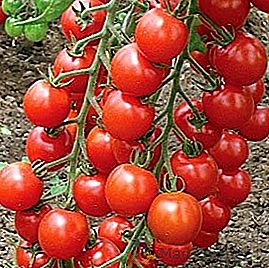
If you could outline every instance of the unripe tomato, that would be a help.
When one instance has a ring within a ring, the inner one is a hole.
[[[2,8],[5,14],[9,15],[13,15],[17,13],[19,9],[23,4],[23,1],[21,0],[3,0],[2,3]]]
[[[18,21],[14,18],[10,17],[5,21],[5,31],[9,36],[13,38],[18,37],[23,33],[24,27],[25,26],[19,25],[14,25],[15,21],[16,22]]]
[[[46,22],[42,23],[34,24],[26,24],[24,27],[24,34],[25,38],[32,42],[38,42],[42,40],[46,35],[49,28],[48,23]]]

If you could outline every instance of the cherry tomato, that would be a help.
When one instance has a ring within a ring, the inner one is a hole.
[[[39,210],[39,211],[32,210],[22,211],[17,211],[15,215],[15,227],[18,234],[25,240],[31,243],[34,243],[38,241],[38,230],[39,224],[41,220],[47,212],[48,213],[51,209],[52,208],[48,205],[43,205]]]
[[[261,102],[263,96],[265,92],[265,85],[262,79],[258,81],[258,82],[248,86],[243,87],[246,88],[244,89],[250,92],[253,98],[254,102],[255,106],[256,105],[260,102]]]
[[[266,107],[257,107],[254,113],[248,122],[241,127],[239,129],[241,135],[245,138],[250,141],[261,141],[268,137],[269,133],[269,109]]]
[[[5,27],[4,25],[5,31],[9,36],[13,38],[18,37],[23,33],[24,27],[25,26],[19,25],[15,25],[15,24],[18,20],[14,18],[10,17],[9,16],[5,22]]]
[[[126,219],[122,217],[118,216],[113,216],[109,218],[106,218],[104,221],[100,223],[98,231],[98,237],[101,237],[109,240],[112,242],[122,251],[124,250],[127,244],[127,242],[122,241],[122,236],[124,231],[130,230],[134,227],[132,223]]]
[[[207,232],[212,233],[216,233],[222,231],[227,225],[229,221],[231,216],[231,212],[230,208],[218,200],[217,197],[213,196],[209,196],[199,202],[201,206],[203,214],[203,221],[201,230]]]
[[[251,0],[251,3],[258,8],[258,9],[267,13],[269,13],[269,4],[268,0]]]
[[[217,165],[213,158],[204,150],[199,156],[195,157],[187,157],[181,149],[173,154],[171,161],[172,168],[175,175],[181,177],[184,181],[186,185],[185,191],[193,196],[199,200],[203,198],[209,194],[215,186],[217,182],[218,176],[218,170]],[[182,185],[181,180],[178,180],[178,186],[180,189]]]
[[[39,42],[43,39],[44,39],[46,35],[49,28],[48,23],[46,22],[42,23],[32,24],[26,24],[24,27],[24,34],[25,38],[31,42]]]
[[[161,156],[162,150],[162,144],[161,144],[154,148],[154,150],[152,152],[153,156],[147,168],[148,169],[150,170],[153,169],[158,162]],[[162,129],[158,126],[156,126],[152,134],[151,135],[149,140],[149,144],[153,143],[162,133]]]
[[[217,196],[220,201],[228,206],[233,207],[234,207],[241,203],[246,199],[250,192],[251,188],[251,179],[249,175],[245,170],[240,169],[232,172],[223,173],[223,172],[220,174],[218,182],[218,191]]]
[[[102,173],[107,174],[115,167],[118,165],[113,153],[112,148],[113,137],[106,131],[96,126],[90,132],[88,136],[86,141],[87,151],[89,159],[91,162],[96,168],[98,170]]]
[[[202,231],[200,231],[200,232],[193,242],[193,245],[199,248],[207,248],[211,246],[217,242],[218,240],[219,233],[209,233]]]
[[[133,97],[124,95],[119,91],[111,92],[103,108],[103,122],[108,132],[114,137],[118,139],[127,140],[135,140],[140,138],[145,135],[152,125],[155,114],[155,110],[154,107],[144,104],[139,100]]]
[[[161,63],[167,64],[170,60],[178,55],[183,51],[186,46],[188,39],[188,29],[186,25],[181,21],[172,16],[160,8],[156,8],[147,12],[140,20],[136,28],[135,35],[137,45],[146,58],[152,62]]]
[[[202,222],[202,211],[200,206],[197,200],[192,196],[188,194],[180,192],[175,192],[173,193],[163,193],[157,196],[154,200],[149,210],[147,218],[147,222],[148,226],[152,233],[155,238],[163,243],[171,245],[184,245],[193,241],[198,234],[201,228]]]
[[[160,0],[161,7],[165,9],[169,6],[171,9],[172,12],[177,6],[181,0]]]
[[[0,204],[6,208],[12,210],[19,211],[29,209],[35,205],[40,199],[43,192],[43,183],[40,179],[35,176],[29,163],[20,162],[16,162],[5,167],[0,173]]]
[[[106,196],[108,203],[113,211],[115,211],[118,215],[126,217],[127,216],[132,216],[146,212],[149,208],[153,200],[156,196],[158,191],[158,185],[155,176],[150,172],[146,170],[136,166],[129,164],[122,164],[114,169],[110,174],[107,180],[105,191]]]
[[[224,131],[223,135],[222,136],[216,145],[210,149],[210,153],[213,157],[217,163],[218,167],[226,171],[231,170],[235,170],[239,168],[242,164],[244,164],[247,159],[249,154],[249,150],[248,145],[245,139],[241,136],[231,131]]]
[[[111,210],[107,203],[105,196],[105,190],[106,178],[100,175],[88,176],[82,174],[74,181],[73,191],[73,195],[77,205],[82,211],[88,215],[95,217],[102,217],[109,213]]]
[[[216,90],[212,93],[204,93],[202,98],[205,114],[209,122],[213,125],[220,128],[226,128],[231,129],[240,127],[246,123],[251,117],[254,111],[254,102],[252,97],[250,93],[241,87],[226,84]]]
[[[53,258],[60,259],[68,259],[79,255],[82,251],[88,241],[89,229],[86,217],[78,212],[74,212],[61,209],[53,209],[44,216],[41,221],[39,226],[38,235],[38,239],[41,247],[48,256]]]
[[[73,124],[69,124],[65,126],[66,130],[70,133],[72,140],[73,141],[75,141],[78,125],[75,123],[71,123]],[[67,122],[69,120],[71,120],[77,117],[78,115],[78,111],[73,109],[72,109],[69,114],[67,118]]]
[[[2,6],[1,8],[1,3],[0,6],[0,26],[2,23],[3,25],[6,20],[7,16],[4,12]]]
[[[3,0],[2,3],[2,8],[5,14],[10,15],[15,15],[23,4],[23,1],[21,0]]]
[[[209,59],[209,50],[205,52],[196,51],[192,51],[191,53],[191,57],[202,67],[209,73],[210,73],[211,65]],[[192,68],[198,72],[192,64],[191,66]]]
[[[265,48],[258,39],[250,34],[241,32],[237,32],[233,41],[228,45],[224,47],[217,46],[214,56],[215,54],[214,61],[216,69],[219,74],[224,77],[225,81],[230,84],[238,85],[243,86],[249,85],[257,82],[263,77],[266,71],[267,67],[267,57]]]
[[[112,60],[111,65],[111,74],[112,80],[115,86],[124,93],[129,95],[136,96],[136,97],[149,95],[156,91],[161,84],[162,80],[164,76],[165,72],[164,68],[159,68],[155,66],[142,55],[139,51],[136,43],[132,43],[121,48],[115,55]]]

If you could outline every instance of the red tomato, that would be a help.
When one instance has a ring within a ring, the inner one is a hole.
[[[245,23],[250,10],[250,5],[249,0],[199,0],[198,5],[202,13],[208,17],[216,24],[220,27],[223,26],[232,26],[236,29],[240,29]]]
[[[154,252],[157,256],[158,260],[167,265],[176,266],[180,265],[184,265],[188,260],[190,257],[192,250],[192,243],[189,243],[185,245],[170,245],[159,242],[156,239],[154,242]]]
[[[214,61],[216,69],[219,74],[224,77],[225,81],[230,84],[238,85],[243,86],[250,85],[259,81],[264,75],[266,71],[267,67],[267,57],[265,48],[258,39],[251,35],[247,33],[237,32],[233,41],[228,45],[224,47],[218,46],[214,54]]]
[[[248,86],[245,86],[244,88],[251,93],[251,94],[253,98],[255,106],[256,105],[260,102],[261,102],[263,96],[265,92],[265,85],[262,79],[258,81],[258,82]]]
[[[44,216],[41,221],[39,226],[38,235],[38,239],[41,247],[48,256],[52,258],[61,259],[68,259],[79,255],[82,251],[86,244],[88,240],[89,233],[89,229],[87,220],[85,216],[78,212],[74,212],[61,209],[53,209]]]
[[[125,140],[135,140],[140,138],[145,135],[152,125],[155,114],[155,110],[154,107],[144,104],[139,100],[133,97],[124,95],[119,91],[111,92],[103,108],[103,122],[108,132],[114,137],[118,139]]]
[[[175,192],[173,193],[163,193],[157,196],[152,203],[148,213],[147,220],[148,226],[152,233],[155,238],[163,243],[171,245],[183,245],[192,242],[199,232],[201,228],[202,222],[202,213],[200,205],[194,197],[185,193],[179,192]]]
[[[82,174],[74,181],[73,191],[73,195],[77,205],[82,211],[88,215],[95,217],[102,217],[109,213],[111,210],[107,203],[105,196],[105,190],[106,178],[101,175],[87,176]]]
[[[66,130],[70,133],[72,140],[73,141],[75,141],[78,125],[75,123],[71,124],[69,124],[65,126]],[[78,111],[72,109],[69,114],[67,118],[67,120],[71,120],[77,117],[78,115]]]
[[[173,171],[175,175],[181,177],[185,181],[186,187],[185,191],[190,194],[194,196],[195,198],[199,200],[203,198],[209,194],[215,186],[217,182],[218,176],[218,170],[217,165],[213,158],[204,150],[199,156],[190,158],[183,153],[182,149],[174,153],[171,159],[171,163]],[[181,180],[178,180],[178,187],[181,188],[182,186]]]
[[[161,7],[165,9],[169,6],[168,5],[170,6],[172,12],[174,9],[175,9],[181,0],[160,0]]]
[[[61,20],[61,24],[62,30],[64,34],[68,41],[71,41],[73,36],[78,40],[82,39],[88,36],[98,32],[102,30],[106,17],[106,11],[102,10],[103,11],[98,11],[90,14],[88,18],[85,18],[85,23],[79,23],[78,20],[79,17],[77,17],[73,9],[74,8],[77,10],[81,10],[80,2],[86,7],[92,6],[97,6],[102,5],[102,2],[98,0],[76,0],[62,15]],[[98,44],[99,39],[88,44],[93,45]]]
[[[139,51],[136,43],[132,43],[123,47],[116,53],[111,62],[111,74],[112,80],[116,87],[124,93],[130,95],[138,97],[139,96],[144,96],[149,95],[156,91],[161,84],[163,78],[165,73],[165,69],[156,67],[143,56]]]
[[[219,141],[215,146],[210,149],[210,153],[213,157],[217,163],[219,168],[225,170],[225,171],[238,169],[242,164],[244,164],[247,159],[249,154],[249,150],[248,145],[245,139],[239,135],[231,131],[224,131],[223,135]]]
[[[203,145],[204,149],[208,149],[212,147],[220,138],[221,134],[221,130],[215,127],[209,123],[204,124],[204,125],[201,130],[197,130],[195,126],[191,124],[189,120],[193,118],[193,113],[191,109],[187,103],[183,101],[176,109],[174,113],[174,120],[176,124],[185,134],[188,138],[197,140],[198,141]],[[192,102],[195,107],[200,111],[198,112],[203,112],[204,109],[201,101],[193,100]]]
[[[43,183],[40,179],[35,176],[29,163],[20,162],[16,162],[5,167],[0,173],[0,204],[6,208],[11,210],[20,211],[24,210],[29,209],[35,205],[40,199],[43,192]]]
[[[269,4],[268,0],[251,0],[251,3],[258,8],[258,9],[267,13],[269,13]]]
[[[93,107],[93,106],[90,105],[88,111],[86,121],[86,125],[85,134],[88,135],[91,129],[95,126],[96,126],[96,119],[98,118],[98,114],[97,113]]]
[[[205,52],[196,51],[192,51],[191,53],[191,57],[205,70],[209,73],[211,68],[211,65],[209,59],[209,51]],[[191,66],[192,68],[198,72],[192,64]]]
[[[2,6],[1,8],[1,3],[0,6],[0,26],[2,23],[3,25],[5,21],[7,17],[7,16],[3,11]]]
[[[172,16],[160,8],[156,8],[147,12],[140,20],[136,28],[135,35],[137,45],[146,58],[152,62],[161,63],[167,64],[170,60],[178,55],[183,51],[186,46],[188,39],[188,29],[186,25],[181,21]]]
[[[199,18],[201,22],[201,24],[197,26],[196,27],[197,33],[202,37],[206,39],[204,40],[208,42],[213,40],[212,36],[212,32],[213,32],[209,25],[205,23],[201,17],[199,17]]]
[[[241,203],[246,199],[250,192],[251,188],[251,179],[249,175],[245,170],[240,169],[232,172],[223,173],[223,172],[220,174],[218,182],[218,191],[217,196],[220,201],[228,206],[233,207],[234,207]]]
[[[106,131],[96,126],[90,132],[88,136],[86,141],[87,151],[89,159],[91,162],[96,168],[98,170],[102,173],[108,174],[112,169],[118,165],[113,153],[112,148],[113,137]]]
[[[70,105],[71,103],[68,95],[64,90],[59,88],[55,88],[50,85],[48,81],[44,80],[38,80],[28,89],[24,97],[24,103],[23,101],[24,111],[26,116],[32,123],[36,125],[41,126],[48,128],[54,127],[60,124],[68,116],[70,109]]]
[[[126,217],[129,216],[134,216],[146,212],[149,208],[153,200],[156,196],[158,191],[158,185],[155,176],[150,172],[146,170],[136,166],[129,164],[122,164],[114,169],[110,174],[107,180],[105,191],[106,196],[108,203],[113,211],[115,211],[118,215]]]
[[[122,235],[124,231],[133,229],[134,228],[133,224],[131,222],[124,218],[119,216],[113,216],[109,218],[107,218],[102,222],[100,223],[98,231],[98,237],[101,237],[109,240],[112,242],[122,251],[124,250],[127,244],[127,242],[122,241]]]
[[[241,127],[239,129],[241,135],[245,138],[250,141],[261,141],[268,137],[269,133],[269,108],[265,107],[257,107],[254,113],[248,122]]]
[[[226,128],[231,129],[240,127],[246,123],[251,117],[254,111],[254,102],[252,97],[250,93],[241,87],[226,84],[211,93],[204,93],[202,98],[205,114],[209,122],[213,125],[220,128]]]
[[[210,196],[200,201],[201,209],[202,207],[203,217],[203,221],[201,230],[207,232],[212,233],[216,233],[222,231],[227,225],[229,221],[231,216],[231,212],[230,208],[218,200],[216,196]]]
[[[39,211],[32,210],[22,211],[17,211],[15,215],[15,227],[18,234],[25,240],[26,240],[31,243],[34,243],[38,241],[38,230],[39,224],[41,220],[47,212],[48,213],[51,209],[52,208],[48,205],[43,205],[39,210]]]
[[[209,233],[202,231],[200,231],[200,232],[193,242],[193,245],[200,248],[207,248],[211,246],[217,242],[218,240],[219,233]]]
[[[70,133],[65,129],[58,134],[54,136],[50,136],[50,135],[46,133],[45,129],[42,127],[35,127],[30,133],[27,139],[26,146],[26,153],[30,161],[33,162],[37,160],[42,160],[47,163],[52,162],[65,156],[69,154],[72,149],[73,141]],[[64,166],[64,164],[60,164],[50,169],[50,171],[54,171]]]

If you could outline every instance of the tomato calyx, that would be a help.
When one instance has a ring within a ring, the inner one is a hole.
[[[194,140],[192,140],[186,139],[183,144],[182,149],[184,153],[187,157],[192,158],[196,157],[200,155],[202,151],[202,145],[198,142]]]
[[[189,115],[188,120],[198,131],[202,131],[201,130],[206,123],[208,123],[208,121],[206,117],[204,112],[200,112],[202,113],[199,113],[199,117],[195,115],[196,116],[190,116]]]

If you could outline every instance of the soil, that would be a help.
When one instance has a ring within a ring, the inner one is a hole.
[[[251,154],[246,166],[253,178],[252,191],[246,202],[233,210],[233,215],[228,227],[221,233],[218,243],[206,250],[195,250],[189,262],[186,267],[190,268],[207,267],[235,268],[262,267],[269,267],[269,159],[269,140],[256,144],[250,144]],[[41,77],[40,72],[47,73],[48,66],[52,64],[57,53],[64,45],[64,40],[56,24],[51,26],[47,38],[39,45],[34,45],[22,39],[13,41],[0,31],[0,128],[5,127],[11,131],[0,135],[0,162],[12,162],[21,160],[24,155],[25,140],[31,126],[23,115],[22,102],[23,95],[30,84]],[[11,267],[17,267],[14,263],[14,244],[19,240],[14,230],[13,219],[13,213],[0,207],[0,267],[4,267],[9,263]],[[261,39],[268,48],[269,32],[269,24],[263,13],[254,12],[247,25],[248,30]],[[192,86],[190,72],[187,68],[183,80]],[[268,91],[263,101],[265,105],[269,104]],[[267,83],[269,79],[267,74]]]

